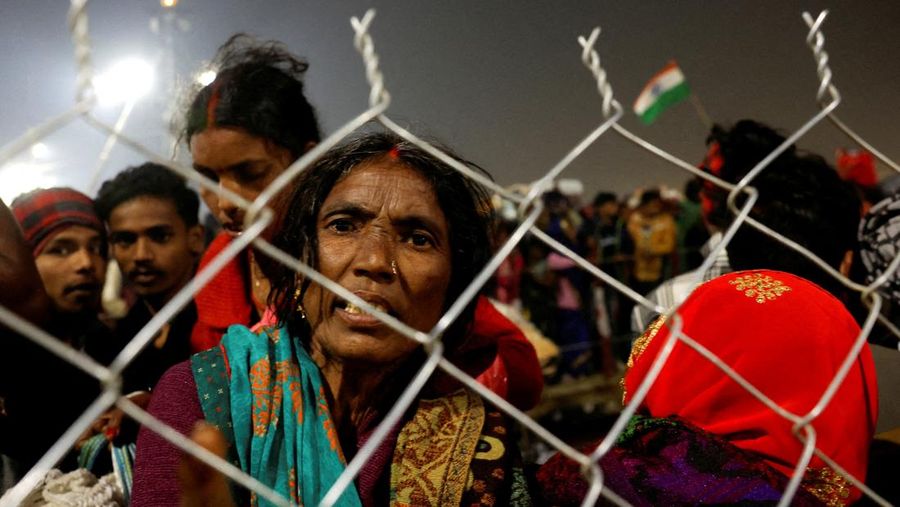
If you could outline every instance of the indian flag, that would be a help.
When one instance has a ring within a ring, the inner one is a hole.
[[[633,110],[644,124],[650,124],[668,107],[685,99],[691,94],[683,74],[675,61],[670,61],[665,67],[649,80],[634,103]]]

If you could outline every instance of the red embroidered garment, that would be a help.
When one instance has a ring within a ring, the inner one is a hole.
[[[809,412],[822,396],[859,334],[859,327],[841,303],[823,289],[799,277],[777,271],[747,271],[728,274],[699,286],[679,310],[684,322],[684,333],[705,346],[782,408],[802,416]],[[791,430],[793,424],[772,411],[693,349],[679,341],[641,406],[653,417],[676,417],[724,438],[740,448],[759,454],[774,467],[789,477],[803,449]],[[864,346],[830,403],[814,421],[817,447],[860,480],[865,479],[869,444],[874,433],[878,404],[874,365],[868,345]],[[636,342],[625,379],[626,402],[636,390],[670,333],[669,322],[651,328]],[[814,456],[807,472],[807,490],[831,472],[820,458]],[[853,488],[841,503],[856,501],[861,493]]]

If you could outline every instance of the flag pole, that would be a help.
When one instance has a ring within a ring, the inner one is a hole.
[[[698,96],[691,91],[689,98],[690,101],[693,106],[698,117],[707,129],[711,129],[714,124],[700,100]]]

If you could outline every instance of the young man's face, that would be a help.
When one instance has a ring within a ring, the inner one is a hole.
[[[54,233],[41,251],[35,258],[35,262],[45,288],[56,309],[65,314],[96,313],[99,309],[101,291],[105,279],[106,265],[103,239],[99,231],[83,226],[73,225]]]
[[[229,190],[249,201],[253,201],[266,188],[296,159],[288,149],[274,144],[266,139],[252,135],[240,128],[228,127],[210,127],[192,136],[190,143],[194,168],[205,176],[219,183],[220,188]],[[233,235],[238,235],[243,230],[245,210],[227,198],[205,188],[200,191],[201,197],[222,225],[223,230]]]
[[[187,226],[178,213],[174,202],[170,199],[163,199],[151,196],[140,196],[122,203],[114,208],[110,214],[108,223],[111,252],[125,276],[139,295],[158,308],[174,296],[193,276],[196,262],[204,248],[202,225]]]

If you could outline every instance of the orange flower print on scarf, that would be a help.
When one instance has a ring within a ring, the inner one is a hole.
[[[302,424],[303,419],[302,390],[299,365],[295,362],[290,360],[276,362],[276,384],[282,386],[284,389],[276,389],[273,411],[277,413],[281,412],[283,391],[287,391],[290,395],[293,411],[296,414],[297,424]]]
[[[270,364],[268,358],[262,358],[251,366],[249,373],[249,377],[253,402],[251,418],[252,417],[253,434],[260,437],[265,435],[272,415],[272,408],[270,405],[270,401],[272,394],[272,388],[270,380]]]
[[[317,410],[319,418],[323,421],[323,426],[326,432],[327,438],[330,444],[332,450],[335,450],[341,454],[341,458],[343,459],[342,452],[339,444],[335,427],[330,415],[328,407],[327,399],[325,394],[324,387],[321,386],[317,397]]]

